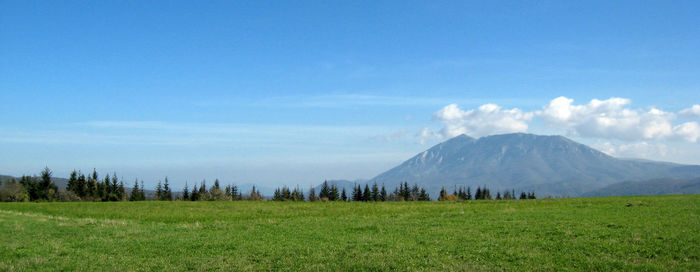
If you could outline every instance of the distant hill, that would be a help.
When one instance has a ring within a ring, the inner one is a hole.
[[[584,193],[627,180],[647,180],[653,178],[662,178],[683,179],[700,177],[700,166],[648,161],[618,159],[562,136],[544,136],[520,133],[489,136],[476,139],[463,134],[436,145],[368,181],[393,187],[401,182],[416,183],[426,188],[434,198],[443,186],[450,190],[456,186],[487,186],[493,190],[515,189],[516,191],[533,190],[540,196],[579,196]]]
[[[693,179],[654,179],[640,182],[628,181],[618,183],[585,193],[581,196],[625,196],[648,195],[666,195],[689,194],[700,194],[700,178],[695,178]]]
[[[61,178],[53,177],[50,179],[55,183],[57,187],[62,188],[63,188],[67,187],[68,181],[69,180],[65,178]],[[20,177],[16,177],[5,175],[0,175],[0,182],[6,182],[11,180],[12,179],[18,180],[19,182]]]

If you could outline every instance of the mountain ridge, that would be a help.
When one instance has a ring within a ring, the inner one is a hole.
[[[700,166],[660,162],[619,159],[560,135],[540,135],[521,133],[513,133],[487,136],[476,139],[463,134],[447,140],[419,153],[395,167],[372,178],[369,182],[394,186],[400,182],[416,183],[427,188],[433,196],[444,186],[449,189],[455,186],[487,186],[495,190],[509,189],[535,191],[541,195],[562,196],[578,196],[586,192],[627,180],[641,180],[653,178],[692,178],[700,175]]]

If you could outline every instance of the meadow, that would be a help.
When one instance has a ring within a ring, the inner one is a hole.
[[[253,201],[177,202],[155,201],[127,202],[0,203],[0,271],[45,271],[68,270],[98,271],[207,270],[238,271],[247,270],[298,271],[468,271],[655,270],[700,271],[700,195],[617,197],[528,200],[443,202],[384,202],[380,203],[336,202],[257,202]]]

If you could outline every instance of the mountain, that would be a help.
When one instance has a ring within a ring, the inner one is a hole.
[[[646,195],[660,195],[683,194],[700,194],[700,178],[696,178],[692,179],[654,179],[640,182],[628,181],[618,183],[599,189],[585,193],[581,196],[623,196]]]
[[[503,190],[508,189],[534,191],[540,196],[575,196],[619,182],[631,180],[645,180],[653,178],[689,178],[700,177],[700,166],[692,166],[661,162],[618,159],[562,136],[544,136],[519,133],[488,136],[476,139],[463,134],[436,145],[393,168],[369,180],[392,188],[402,181],[423,186],[435,197],[443,185],[450,191],[456,186],[487,186],[493,190]]]

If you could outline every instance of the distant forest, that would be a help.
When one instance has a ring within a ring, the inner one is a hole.
[[[299,187],[293,188],[286,186],[278,187],[270,198],[262,195],[254,186],[249,192],[241,192],[236,185],[227,185],[223,188],[217,178],[209,188],[205,181],[194,185],[190,188],[186,183],[181,193],[173,192],[167,177],[163,181],[159,181],[154,191],[147,195],[143,181],[134,180],[133,186],[127,189],[123,181],[118,178],[116,173],[106,174],[102,179],[95,170],[87,175],[75,170],[71,173],[65,188],[60,188],[52,181],[52,171],[47,167],[40,172],[39,176],[29,176],[23,175],[19,180],[12,178],[0,183],[0,201],[11,202],[40,201],[140,201],[150,200],[165,201],[235,201],[247,200],[256,201],[268,200],[275,201],[307,201],[311,202],[320,201],[324,202],[331,201],[378,202],[389,201],[431,201],[430,197],[426,190],[416,184],[410,187],[408,183],[403,183],[390,192],[386,190],[385,186],[376,184],[354,185],[351,192],[346,192],[345,188],[339,190],[337,186],[324,181],[318,193],[312,186],[306,194]],[[477,187],[473,195],[470,187],[455,188],[451,194],[443,187],[437,200],[444,201],[536,199],[535,192],[521,192],[518,197],[513,189],[502,192],[496,192],[495,198],[487,187]]]

